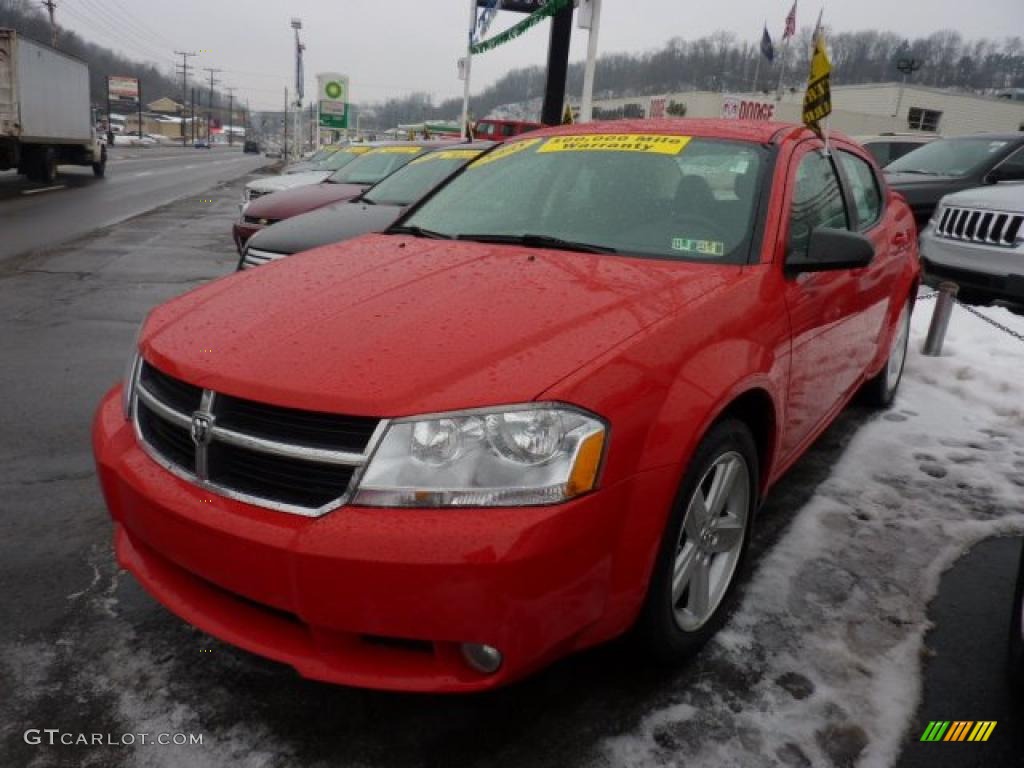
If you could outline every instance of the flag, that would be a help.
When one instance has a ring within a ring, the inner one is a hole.
[[[773,62],[774,58],[774,51],[773,44],[766,26],[765,24],[762,39],[760,45],[760,49],[762,54],[769,62]]]
[[[820,26],[820,19],[814,39],[810,70],[807,88],[804,99],[802,117],[805,124],[821,137],[823,133],[818,122],[832,112],[830,88],[831,63],[828,57],[823,31]]]
[[[480,12],[479,17],[472,33],[473,43],[483,39],[490,27],[496,14],[501,8],[503,0],[488,0],[486,7]]]
[[[574,124],[575,120],[572,108],[570,104],[566,102],[565,107],[563,114],[562,123],[569,125]]]
[[[796,31],[796,17],[797,1],[795,0],[794,1],[792,8],[786,17],[784,31],[782,37],[785,40],[793,36]]]

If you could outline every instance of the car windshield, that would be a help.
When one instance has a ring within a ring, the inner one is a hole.
[[[366,193],[362,199],[375,204],[403,206],[411,204],[422,197],[451,174],[481,153],[479,149],[459,149],[430,152],[413,160],[409,164],[383,180]]]
[[[356,160],[330,176],[327,180],[332,183],[372,185],[378,182],[406,164],[425,151],[423,147],[411,146],[389,146],[370,150]]]
[[[965,176],[986,165],[1005,148],[1009,141],[982,137],[963,138],[939,140],[925,145],[908,153],[886,166],[886,171],[891,172],[914,173],[932,175]]]
[[[315,153],[307,159],[307,162],[318,164],[326,160],[334,154],[339,151],[339,147],[325,147]]]
[[[672,135],[597,134],[528,139],[509,143],[480,158],[421,207],[403,226],[432,236],[512,242],[686,260],[746,263],[753,225],[753,215],[764,157],[762,148],[750,143]]]
[[[343,168],[356,159],[368,152],[370,148],[362,147],[354,147],[334,152],[319,164],[317,170],[326,171],[337,171]]]

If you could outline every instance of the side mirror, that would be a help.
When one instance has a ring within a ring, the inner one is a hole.
[[[812,231],[806,256],[792,255],[786,265],[788,270],[794,272],[811,272],[858,269],[868,266],[875,256],[875,250],[871,241],[862,234],[842,229],[819,227]]]
[[[1024,169],[1018,168],[997,167],[988,173],[984,181],[989,184],[995,184],[1004,181],[1015,181],[1024,180]]]

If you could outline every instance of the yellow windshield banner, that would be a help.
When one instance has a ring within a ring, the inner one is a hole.
[[[481,150],[443,150],[445,151],[432,152],[414,160],[409,164],[413,165],[425,163],[434,160],[468,160],[477,157],[481,152]]]
[[[382,147],[373,149],[369,152],[372,154],[417,154],[424,150],[420,147],[393,146],[389,147]]]
[[[538,154],[544,153],[573,151],[582,152],[609,151],[650,153],[669,155],[678,155],[693,138],[688,136],[633,134],[592,134],[588,135],[557,136],[551,138],[538,150]]]
[[[345,153],[359,155],[364,154],[370,151],[370,147],[350,147],[340,151]]]
[[[542,140],[538,138],[534,138],[514,142],[500,147],[490,152],[480,159],[470,165],[469,168],[479,168],[489,164],[517,154],[537,145]]]

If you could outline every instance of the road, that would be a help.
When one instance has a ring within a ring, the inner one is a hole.
[[[261,155],[243,154],[238,147],[207,150],[175,147],[111,147],[106,178],[97,180],[89,168],[62,165],[54,185],[33,184],[11,171],[0,173],[0,230],[5,234],[0,240],[0,262],[34,249],[45,249],[98,229],[112,225],[189,194],[201,191],[219,182],[236,178],[268,163]]]

